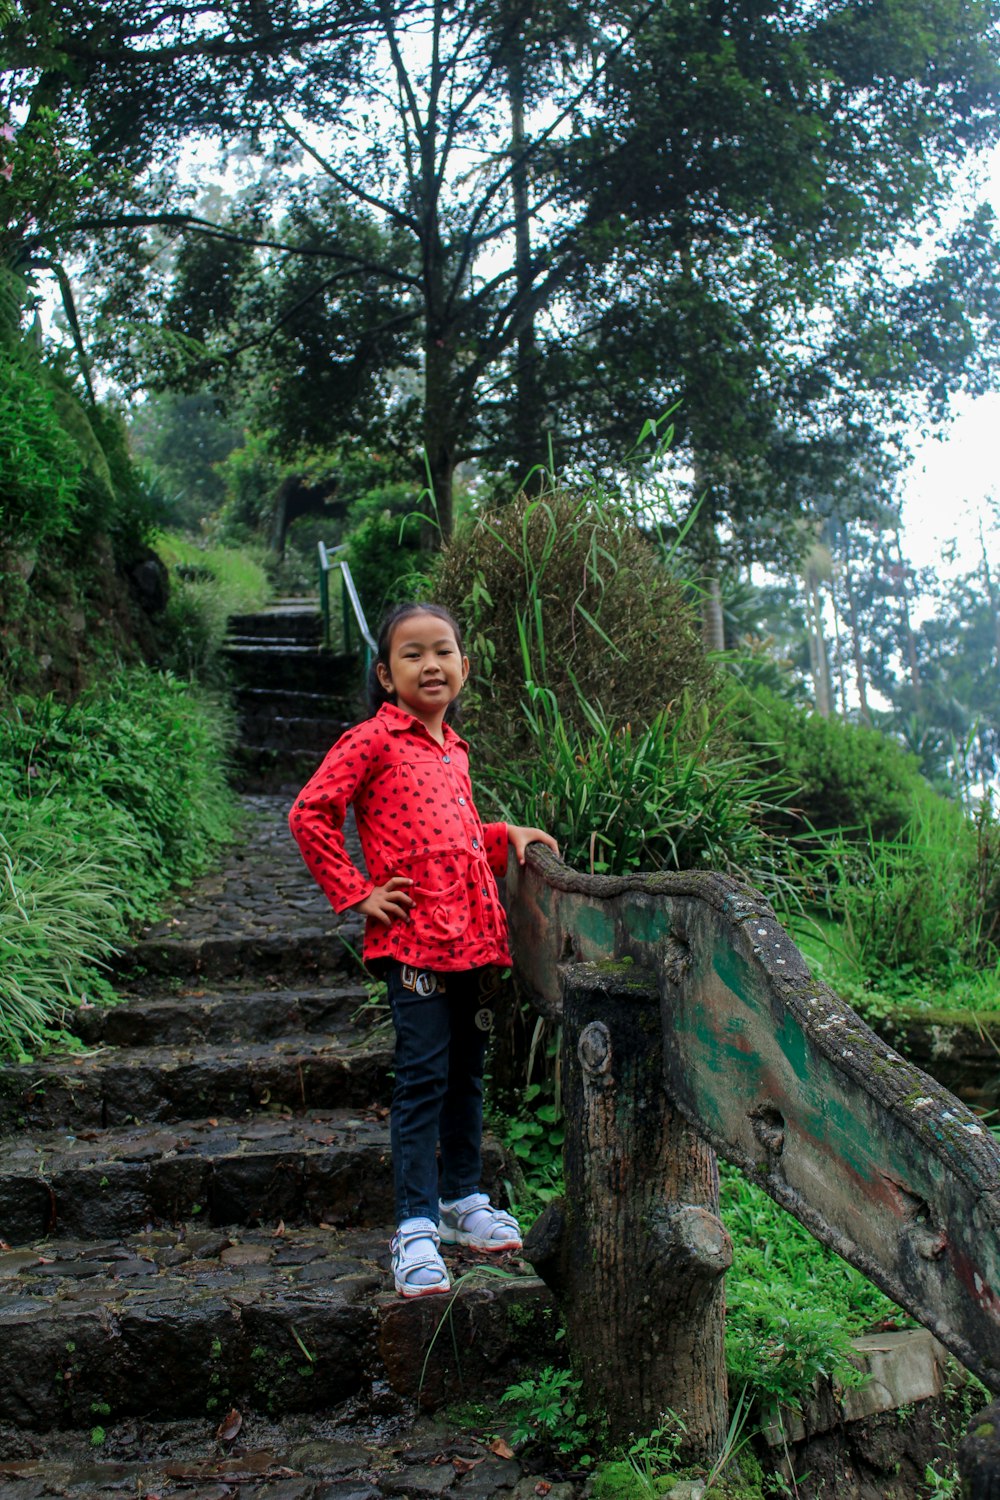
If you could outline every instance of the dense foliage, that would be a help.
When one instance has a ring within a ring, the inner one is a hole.
[[[769,823],[775,832],[801,839],[804,831],[843,832],[859,837],[892,838],[912,819],[915,805],[935,801],[914,757],[884,733],[835,717],[826,717],[802,709],[759,686],[751,692],[735,692],[731,700],[730,726],[736,739],[753,752],[760,770],[787,784],[789,794],[783,806],[769,811]]]
[[[686,694],[695,706],[711,701],[715,678],[699,644],[693,612],[658,548],[645,535],[628,507],[595,488],[574,491],[559,488],[534,501],[524,496],[507,506],[472,519],[436,561],[429,583],[435,598],[449,607],[465,627],[473,667],[468,724],[483,742],[479,757],[509,763],[536,746],[523,710],[525,681],[552,693],[565,720],[584,731],[588,726],[585,703],[595,705],[613,727],[647,725]]]
[[[0,798],[5,808],[0,840],[0,1051],[10,1057],[34,1050],[57,1036],[65,1011],[85,1000],[107,997],[107,988],[93,965],[107,959],[134,919],[149,916],[168,888],[201,872],[233,826],[234,804],[225,782],[225,757],[232,730],[228,713],[218,702],[173,678],[135,668],[85,692],[71,705],[51,698],[17,700],[0,723]]]

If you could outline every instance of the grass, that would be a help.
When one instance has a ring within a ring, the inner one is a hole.
[[[208,693],[147,669],[132,669],[86,692],[70,706],[52,698],[16,700],[0,731],[0,957],[0,1056],[19,1058],[66,1039],[62,1029],[67,1011],[80,1003],[107,1000],[112,994],[101,969],[134,922],[150,916],[167,890],[200,874],[235,827],[236,805],[225,781],[225,758],[232,730],[228,711]]]
[[[261,555],[248,548],[203,547],[176,533],[158,533],[154,539],[154,547],[170,573],[170,593],[163,625],[165,665],[180,675],[206,681],[222,681],[220,657],[230,615],[258,611],[270,601],[272,590]]]

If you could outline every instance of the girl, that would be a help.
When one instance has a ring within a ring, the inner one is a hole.
[[[542,830],[480,821],[473,802],[466,745],[449,724],[469,670],[458,625],[448,611],[433,604],[407,603],[393,608],[383,623],[368,684],[372,717],[342,735],[296,801],[290,815],[290,828],[314,877],[338,912],[354,908],[366,915],[364,959],[386,978],[396,1037],[391,1133],[397,1228],[390,1244],[395,1287],[405,1298],[448,1291],[451,1281],[439,1252],[441,1241],[496,1253],[521,1248],[520,1229],[512,1216],[493,1207],[479,1188],[484,1054],[502,969],[510,964],[506,919],[494,877],[505,873],[509,846],[523,865],[528,843],[540,841],[558,853],[556,841]],[[346,854],[342,830],[348,804],[353,805],[368,876],[362,875]]]

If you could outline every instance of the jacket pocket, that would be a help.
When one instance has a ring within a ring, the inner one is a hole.
[[[411,915],[411,920],[418,934],[438,940],[458,939],[463,936],[469,925],[470,915],[464,880],[458,879],[448,885],[429,888],[415,884],[409,889],[415,903]]]

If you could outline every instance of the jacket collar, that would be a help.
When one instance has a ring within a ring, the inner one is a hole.
[[[381,704],[376,717],[388,732],[396,734],[413,732],[428,739],[432,744],[437,744],[422,722],[406,710],[391,702]],[[447,723],[443,723],[444,750],[458,746],[468,751],[468,743]]]

